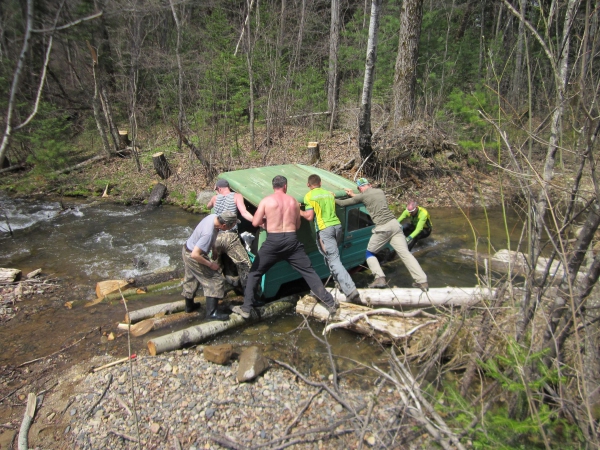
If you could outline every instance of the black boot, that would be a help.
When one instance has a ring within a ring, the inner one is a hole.
[[[199,305],[194,302],[194,298],[185,298],[185,311],[186,313],[190,313],[195,311],[198,309]]]
[[[229,320],[229,315],[220,313],[219,314],[217,306],[218,304],[218,299],[214,297],[206,297],[206,320],[219,320],[224,321]]]

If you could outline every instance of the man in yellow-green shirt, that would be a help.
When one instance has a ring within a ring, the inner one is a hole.
[[[300,212],[303,218],[309,221],[314,221],[317,238],[317,246],[332,274],[346,297],[346,301],[360,304],[360,296],[353,281],[341,261],[338,246],[342,239],[342,230],[341,223],[335,212],[335,197],[333,193],[321,188],[321,179],[317,174],[309,175],[307,185],[310,190],[304,197],[305,210]]]
[[[410,222],[403,225],[403,232],[406,238],[409,250],[411,250],[419,239],[422,239],[429,236],[432,230],[432,225],[430,215],[426,209],[418,206],[417,202],[413,200],[408,202],[405,210],[398,219],[399,223],[408,218],[410,218]]]

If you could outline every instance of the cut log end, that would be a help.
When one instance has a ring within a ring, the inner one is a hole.
[[[151,356],[156,356],[157,354],[156,346],[155,345],[153,341],[148,341],[147,345],[149,352]]]
[[[152,330],[154,323],[152,319],[146,319],[136,324],[131,326],[130,331],[133,336],[137,337],[145,334]]]

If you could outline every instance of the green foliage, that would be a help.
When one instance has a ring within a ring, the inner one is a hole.
[[[584,441],[581,431],[573,424],[561,417],[558,410],[553,409],[551,405],[544,403],[544,386],[557,384],[565,381],[565,377],[561,377],[556,369],[548,369],[543,362],[544,351],[533,352],[510,339],[507,343],[503,353],[488,361],[479,363],[487,377],[498,380],[506,391],[515,395],[528,396],[528,404],[535,405],[535,413],[528,409],[522,420],[512,418],[505,403],[499,402],[486,412],[469,436],[475,449],[528,449],[545,448],[542,431],[550,442],[558,448],[565,449],[579,449]],[[456,380],[445,383],[443,391],[435,393],[438,400],[435,407],[447,418],[449,425],[457,429],[463,429],[470,424],[474,417],[482,415],[479,406],[471,406],[470,400],[461,396]],[[531,374],[529,379],[526,374]]]
[[[27,158],[27,162],[34,165],[33,173],[51,178],[53,172],[69,165],[74,148],[69,142],[70,138],[69,134],[70,126],[67,115],[59,110],[55,110],[50,104],[41,102],[39,112],[27,128],[27,132],[17,134],[13,140],[13,145],[21,145],[30,149],[30,153]]]
[[[197,196],[195,191],[189,191],[186,198],[186,204],[190,206],[193,206],[197,204]]]
[[[506,355],[499,355],[495,358],[491,359],[486,362],[483,361],[479,363],[485,370],[487,375],[497,380],[502,384],[504,388],[512,392],[525,391],[525,387],[520,378],[516,380],[507,377],[504,373],[502,369],[508,367],[514,368],[517,372],[525,367],[530,367],[535,369],[539,377],[534,380],[527,380],[527,390],[534,395],[542,395],[541,390],[546,384],[555,384],[566,381],[566,377],[560,377],[557,368],[548,369],[543,360],[543,356],[547,351],[532,352],[528,349],[515,342],[514,339],[508,339]]]

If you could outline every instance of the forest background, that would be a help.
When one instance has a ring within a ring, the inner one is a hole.
[[[311,162],[305,148],[308,140],[322,143],[323,167],[352,177],[360,171],[393,193],[441,189],[443,179],[458,180],[467,169],[477,171],[468,188],[484,198],[479,181],[493,177],[501,203],[511,187],[510,200],[517,200],[525,222],[518,248],[525,250],[524,277],[515,291],[511,276],[498,281],[499,295],[477,319],[471,352],[454,368],[461,375],[442,392],[423,386],[429,398],[452,397],[453,407],[443,412],[454,428],[465,428],[458,438],[484,445],[535,446],[551,448],[554,440],[576,447],[598,445],[599,354],[597,301],[590,295],[600,273],[600,255],[593,249],[600,218],[595,152],[600,123],[598,113],[598,46],[600,5],[597,0],[529,1],[348,0],[214,1],[4,1],[0,7],[0,108],[4,111],[0,152],[1,188],[13,193],[53,192],[62,195],[99,195],[104,191],[127,202],[145,200],[156,179],[151,155],[162,151],[173,173],[168,195],[173,202],[195,207],[198,186],[209,186],[219,171],[284,162]],[[457,338],[465,318],[475,321],[468,311],[445,328],[422,366],[441,380],[444,349]],[[506,329],[497,321],[508,301],[515,316]],[[432,438],[441,444],[458,441],[443,430]],[[567,269],[560,276],[551,268],[552,261]],[[542,253],[550,258],[536,275]],[[444,188],[452,198],[460,186]],[[127,130],[129,139],[124,143],[118,131]],[[434,402],[438,409],[448,408],[448,403]]]

